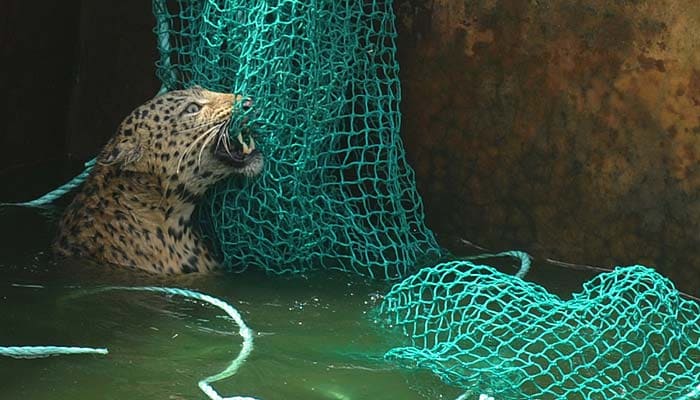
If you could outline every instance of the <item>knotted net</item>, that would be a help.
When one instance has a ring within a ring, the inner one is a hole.
[[[233,270],[253,266],[275,273],[300,272],[312,269],[337,268],[380,279],[405,279],[392,288],[380,306],[378,321],[400,332],[407,345],[387,351],[386,358],[411,367],[429,368],[446,382],[472,394],[493,394],[498,399],[687,399],[699,397],[700,369],[700,305],[681,298],[667,279],[644,267],[621,268],[593,279],[572,300],[564,301],[539,286],[471,262],[457,261],[430,267],[444,254],[425,225],[422,204],[400,140],[400,90],[396,57],[394,18],[390,0],[153,0],[160,55],[156,72],[167,90],[199,84],[207,88],[253,96],[257,113],[249,118],[267,162],[263,176],[250,181],[230,180],[214,188],[201,211],[224,256],[225,264]]]
[[[168,90],[197,84],[215,90],[245,94],[254,98],[257,115],[248,123],[258,133],[258,141],[267,162],[263,176],[250,182],[228,181],[211,193],[207,218],[229,268],[256,266],[272,272],[299,272],[314,268],[337,268],[384,279],[399,278],[442,254],[431,232],[425,227],[422,203],[415,187],[413,171],[406,162],[400,132],[398,64],[396,60],[394,17],[389,1],[294,0],[238,1],[231,0],[181,1],[154,0],[160,56],[156,73]]]

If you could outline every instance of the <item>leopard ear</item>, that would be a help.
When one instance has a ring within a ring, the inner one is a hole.
[[[117,141],[108,143],[102,151],[97,162],[102,165],[115,166],[125,170],[134,169],[134,163],[142,157],[142,149],[140,143],[137,142],[133,136],[131,137],[123,138]]]

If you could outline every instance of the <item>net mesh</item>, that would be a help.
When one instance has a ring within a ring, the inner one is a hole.
[[[168,90],[198,84],[214,90],[239,93],[254,97],[257,115],[248,123],[259,136],[259,146],[266,158],[266,168],[261,177],[244,184],[234,180],[217,187],[210,196],[208,212],[211,230],[218,240],[227,266],[235,268],[257,266],[271,272],[299,272],[314,268],[337,268],[383,279],[396,279],[441,255],[433,235],[425,226],[421,200],[417,193],[412,169],[407,165],[398,132],[400,123],[398,65],[395,59],[394,15],[389,3],[380,1],[294,0],[240,1],[154,1],[160,55],[156,73]]]
[[[585,284],[582,291],[566,302],[536,284],[500,272],[493,268],[464,261],[455,261],[426,268],[394,286],[384,299],[379,309],[379,322],[399,331],[410,339],[406,346],[390,349],[384,357],[409,367],[430,369],[445,382],[475,394],[486,393],[500,399],[676,399],[687,394],[700,378],[700,304],[683,299],[670,282],[649,268],[638,266],[620,268],[600,275]]]
[[[395,286],[384,299],[379,314],[382,321],[408,335],[408,346],[391,349],[385,356],[408,366],[430,369],[448,383],[471,393],[491,393],[500,399],[617,399],[674,399],[700,383],[700,305],[682,299],[666,279],[643,267],[621,268],[590,281],[572,300],[564,301],[534,284],[464,260],[420,269],[445,255],[425,225],[422,205],[398,135],[400,127],[398,65],[396,61],[394,17],[390,1],[316,0],[153,0],[160,56],[156,68],[165,89],[176,89],[198,84],[211,89],[253,96],[257,114],[248,117],[267,162],[262,176],[251,181],[229,180],[215,188],[200,211],[221,249],[226,266],[236,270],[252,265],[273,273],[300,272],[318,268],[336,268],[380,279],[408,278]]]

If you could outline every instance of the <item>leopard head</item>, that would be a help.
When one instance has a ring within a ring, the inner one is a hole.
[[[99,165],[108,166],[138,174],[149,174],[157,176],[170,187],[180,187],[195,195],[200,195],[215,182],[235,174],[251,177],[259,174],[264,166],[263,158],[245,124],[247,118],[233,118],[232,113],[248,113],[253,105],[251,99],[240,95],[212,92],[198,86],[189,89],[172,91],[159,95],[132,111],[120,125],[116,134],[104,148],[97,160]],[[235,119],[243,122],[231,134],[231,125]]]

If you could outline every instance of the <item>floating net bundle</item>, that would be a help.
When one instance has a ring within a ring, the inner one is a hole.
[[[641,266],[625,267],[598,276],[585,284],[582,291],[566,302],[540,286],[500,272],[491,267],[456,261],[422,269],[419,273],[394,286],[384,299],[379,310],[379,321],[410,338],[408,346],[390,349],[384,357],[409,367],[429,369],[447,383],[476,394],[487,393],[498,399],[649,399],[683,399],[700,381],[700,304],[683,299],[669,281],[652,270]]]
[[[267,160],[262,176],[249,182],[229,181],[215,189],[210,197],[207,222],[222,251],[227,266],[234,268],[254,266],[273,272],[299,272],[314,268],[336,268],[386,280],[402,277],[442,255],[432,233],[425,227],[421,200],[416,191],[413,172],[406,162],[400,136],[398,64],[395,59],[394,18],[390,2],[342,0],[174,1],[153,0],[160,54],[156,72],[167,90],[199,85],[211,89],[253,96],[256,114],[249,123]]]

